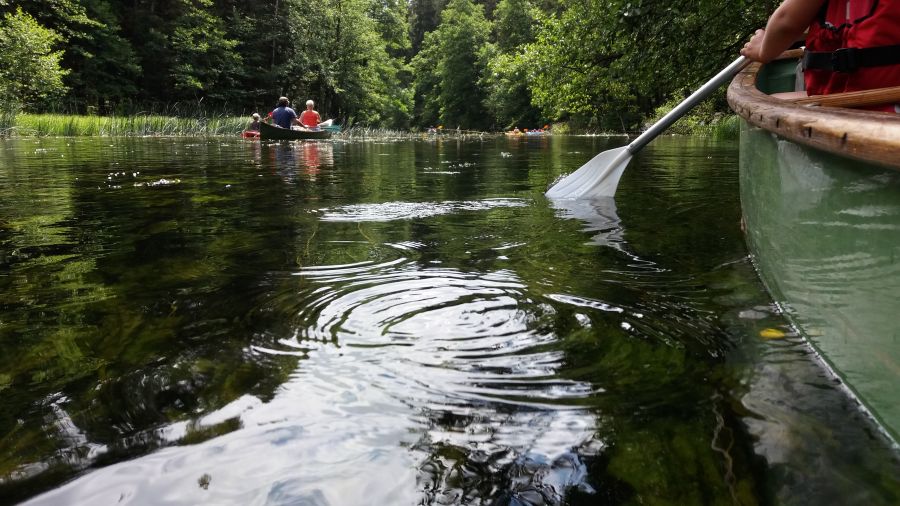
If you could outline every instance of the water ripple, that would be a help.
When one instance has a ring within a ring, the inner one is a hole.
[[[359,204],[319,210],[323,213],[320,220],[328,222],[382,222],[425,218],[463,211],[482,211],[494,208],[511,207],[525,207],[529,203],[521,199],[511,199],[497,198],[473,201],[415,202],[391,202],[371,204]]]

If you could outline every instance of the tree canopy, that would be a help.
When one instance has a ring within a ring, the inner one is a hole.
[[[60,67],[63,52],[53,50],[53,46],[62,37],[54,31],[40,25],[35,19],[20,9],[12,13],[8,13],[0,19],[0,105],[4,110],[17,109],[32,102],[62,94],[66,89],[61,79],[68,73]]]
[[[262,0],[254,3],[229,0],[31,0],[0,0],[3,36],[0,40],[0,86],[7,101],[14,100],[36,111],[51,109],[82,112],[89,106],[107,114],[190,104],[238,113],[268,110],[282,94],[301,102],[311,97],[325,115],[358,124],[394,128],[424,127],[440,123],[465,129],[534,128],[551,121],[566,121],[579,126],[604,129],[634,128],[658,107],[697,85],[734,58],[741,44],[777,5],[778,0],[498,0]]]

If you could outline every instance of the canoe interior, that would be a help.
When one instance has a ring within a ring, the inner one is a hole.
[[[762,67],[757,75],[756,86],[762,93],[767,94],[789,92],[796,90],[797,72],[797,62],[792,60],[777,60]]]

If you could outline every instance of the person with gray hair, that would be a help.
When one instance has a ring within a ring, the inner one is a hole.
[[[307,100],[306,105],[306,110],[301,114],[300,119],[300,123],[308,128],[317,128],[319,124],[322,120],[318,112],[314,110],[314,102],[311,100]]]
[[[249,131],[259,131],[260,127],[260,115],[257,113],[253,113],[251,116],[251,120],[246,130]]]
[[[300,124],[296,113],[290,106],[290,100],[286,97],[280,97],[278,101],[278,106],[272,111],[271,115],[275,124],[282,128],[290,129],[292,124]]]

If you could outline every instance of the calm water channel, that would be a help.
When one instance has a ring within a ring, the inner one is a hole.
[[[562,137],[550,139],[316,142],[270,145],[227,139],[0,139],[0,504],[266,504],[289,505],[900,504],[900,456],[774,310],[749,261],[740,226],[736,143],[682,138],[658,139],[640,154],[625,173],[616,199],[564,205],[547,201],[541,194],[554,179],[624,139]]]

